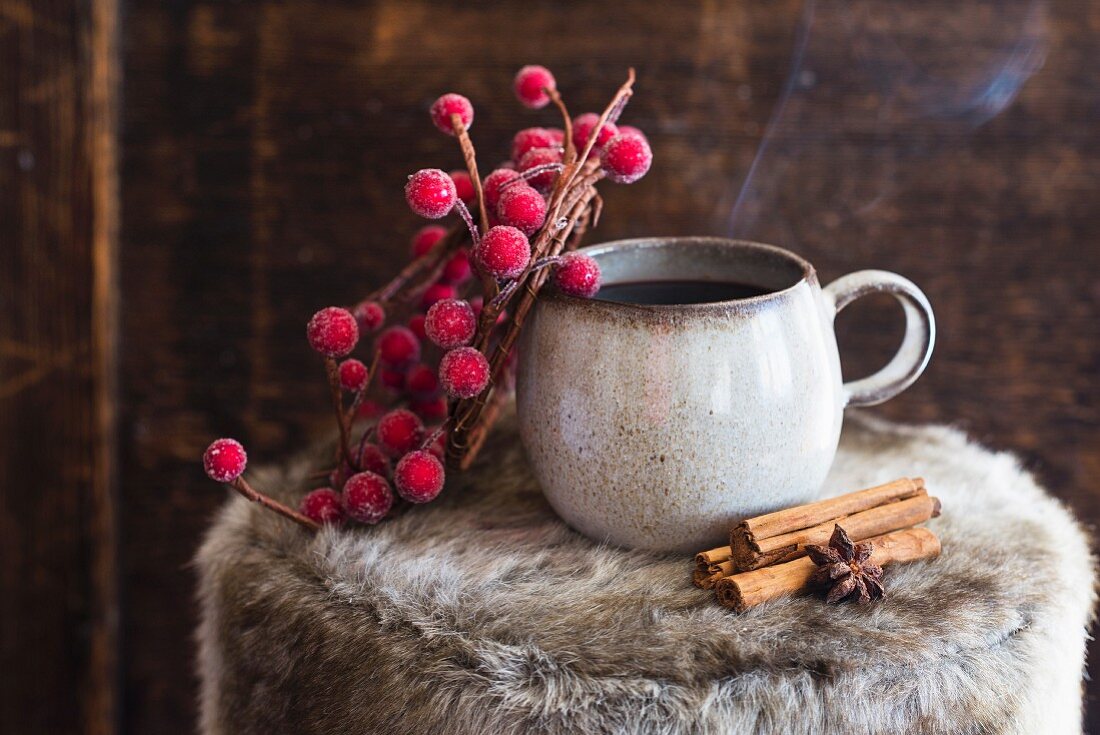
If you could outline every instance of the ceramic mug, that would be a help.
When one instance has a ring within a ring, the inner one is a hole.
[[[718,238],[687,237],[625,240],[584,248],[601,266],[604,285],[656,281],[741,282],[766,291],[761,295],[736,300],[678,305],[651,305],[570,297],[551,288],[543,289],[520,342],[517,402],[521,436],[538,481],[554,510],[570,525],[593,539],[631,548],[693,552],[723,544],[736,520],[814,500],[835,457],[844,407],[875,405],[898,394],[916,380],[929,360],[935,337],[934,317],[927,298],[911,281],[890,272],[871,270],[851,273],[821,289],[814,268],[804,259],[779,247]],[[882,370],[861,380],[843,382],[833,324],[836,313],[857,298],[876,291],[894,295],[905,309],[906,329],[900,350]]]

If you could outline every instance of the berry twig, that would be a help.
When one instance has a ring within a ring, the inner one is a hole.
[[[330,390],[330,395],[332,406],[336,416],[340,435],[339,446],[339,452],[342,458],[348,465],[352,465],[351,453],[349,444],[350,422],[343,406],[341,383],[339,373],[339,367],[335,359],[330,356],[325,356],[325,362],[326,372]]]
[[[228,483],[238,492],[248,500],[259,504],[315,532],[320,530],[320,525],[309,518],[267,495],[256,490],[241,475]]]
[[[473,185],[478,206],[479,213],[480,229],[481,235],[489,230],[488,214],[485,205],[484,192],[476,160],[476,152],[469,135],[467,127],[459,114],[451,114],[450,119],[454,133],[458,140],[471,181]]]
[[[426,253],[407,264],[394,278],[367,296],[365,301],[375,301],[385,304],[393,300],[400,294],[404,293],[407,298],[412,298],[419,289],[416,287],[406,288],[409,283],[418,276],[427,273],[429,277],[422,279],[421,287],[425,288],[435,280],[435,274],[442,265],[447,256],[451,255],[463,245],[468,235],[466,228],[454,227]]]

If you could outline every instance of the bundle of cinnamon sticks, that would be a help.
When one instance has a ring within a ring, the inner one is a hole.
[[[853,541],[870,540],[875,547],[870,561],[880,566],[938,556],[940,549],[939,540],[930,530],[914,526],[940,514],[940,500],[929,495],[922,478],[902,478],[886,484],[744,520],[731,530],[730,545],[701,552],[695,556],[694,585],[704,589],[715,589],[719,602],[740,612],[768,600],[808,590],[815,565],[806,555],[806,545],[827,545],[836,525],[840,525]]]

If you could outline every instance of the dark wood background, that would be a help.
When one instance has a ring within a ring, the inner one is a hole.
[[[1100,519],[1100,246],[1100,66],[1100,6],[1080,0],[1014,3],[819,3],[784,116],[772,130],[736,222],[729,218],[789,77],[804,15],[802,3],[691,2],[671,8],[641,0],[507,3],[129,0],[0,0],[0,559],[0,721],[7,732],[188,733],[195,723],[193,554],[223,492],[202,478],[197,459],[210,438],[228,433],[246,440],[256,461],[276,460],[327,425],[318,366],[303,342],[303,322],[319,306],[350,301],[382,280],[405,257],[408,234],[419,224],[402,203],[402,176],[420,167],[460,165],[454,143],[430,128],[425,109],[442,91],[462,91],[478,105],[473,134],[486,162],[504,158],[511,130],[554,119],[519,109],[507,89],[512,72],[524,62],[551,65],[576,112],[598,107],[634,64],[641,80],[624,120],[648,130],[657,155],[652,175],[633,187],[605,187],[605,219],[590,240],[649,234],[743,233],[793,247],[814,261],[824,280],[867,266],[897,270],[924,287],[937,311],[941,337],[928,373],[914,388],[875,412],[897,419],[956,423],[995,447],[1012,450],[1091,527]],[[839,319],[849,375],[872,370],[897,343],[900,316],[874,300]],[[1100,687],[1089,685],[1088,722],[1100,726]],[[966,70],[1004,70],[975,86]]]

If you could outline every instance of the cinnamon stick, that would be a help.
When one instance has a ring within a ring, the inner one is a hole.
[[[760,542],[766,539],[806,529],[889,503],[895,502],[927,493],[922,478],[901,478],[890,483],[808,504],[785,509],[745,520],[732,529],[730,539],[733,559],[751,559],[761,553]]]
[[[789,561],[805,555],[805,545],[810,544],[827,545],[835,524],[840,521],[852,541],[860,541],[882,534],[916,525],[940,515],[940,500],[932,496],[921,494],[907,499],[888,503],[846,516],[831,519],[814,526],[766,538],[749,540],[746,536],[741,537],[735,549],[731,546],[733,565],[735,572],[748,571],[773,564]]]
[[[743,612],[762,603],[784,596],[807,591],[816,566],[807,556],[795,560],[721,578],[715,585],[717,597],[721,604],[738,612]],[[870,538],[874,546],[870,561],[881,566],[937,557],[941,549],[940,541],[933,532],[926,528],[910,528]]]

